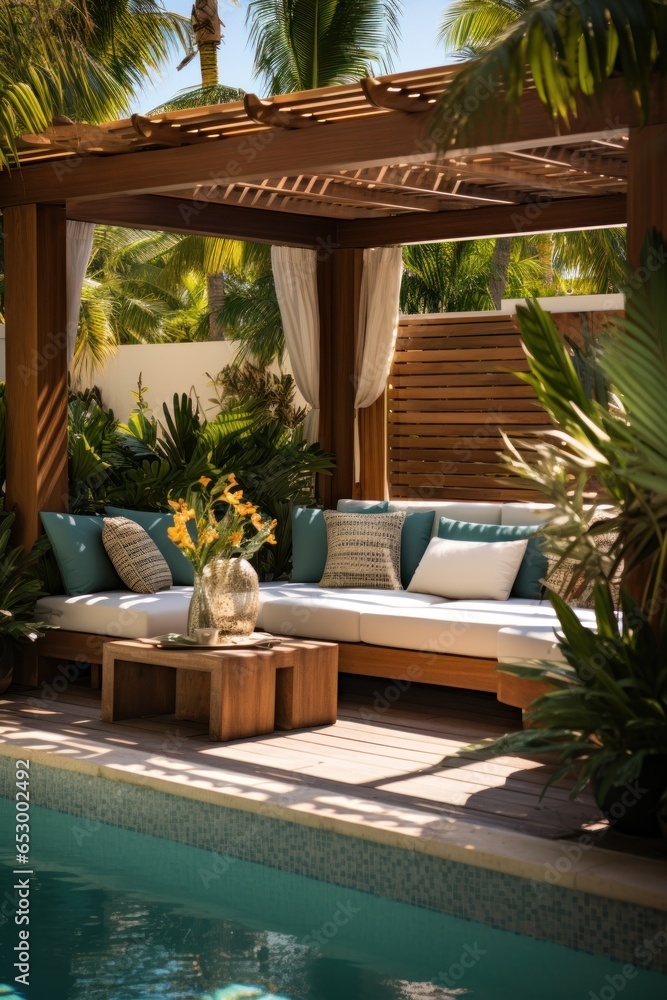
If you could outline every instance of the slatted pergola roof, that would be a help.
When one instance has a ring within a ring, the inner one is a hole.
[[[339,246],[363,243],[361,223],[385,220],[385,225],[369,231],[369,244],[481,235],[470,213],[480,209],[499,209],[498,220],[524,206],[550,205],[543,227],[568,229],[591,224],[608,225],[623,222],[627,181],[628,124],[622,119],[591,131],[559,129],[543,110],[529,85],[523,99],[539,126],[533,138],[521,136],[510,122],[510,132],[482,147],[438,150],[428,134],[432,108],[460,68],[450,66],[363,80],[358,83],[261,99],[251,93],[239,102],[139,116],[92,126],[58,118],[43,134],[22,136],[18,146],[23,175],[36,177],[48,166],[58,189],[68,187],[68,218],[171,229],[179,211],[164,198],[197,205],[197,212],[180,211],[189,231],[206,231],[235,236],[240,215],[219,215],[209,224],[196,218],[202,205],[277,214],[271,225],[251,227],[246,238],[311,246],[319,231],[298,218],[307,216],[321,221],[330,238],[333,226],[341,222]],[[106,186],[115,203],[108,203],[101,189],[95,207],[77,182],[103,161],[117,162],[119,180],[127,173],[127,182],[117,191]],[[169,170],[165,154],[178,152],[194,166],[187,181],[162,182]],[[157,168],[137,191],[129,177],[151,161]],[[286,144],[302,151],[292,168],[281,154]],[[21,185],[0,178],[0,198]],[[402,218],[408,227],[392,227],[388,220]],[[160,204],[144,200],[149,193],[160,197]],[[528,216],[523,227],[514,223],[519,232],[531,228]],[[605,199],[595,203],[592,222],[590,198]],[[554,225],[561,202],[560,225]]]

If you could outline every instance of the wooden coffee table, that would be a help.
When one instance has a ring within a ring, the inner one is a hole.
[[[105,643],[103,652],[102,719],[108,722],[155,715],[175,714],[176,718],[208,723],[210,740],[223,741],[268,733],[277,729],[288,730],[335,723],[337,715],[338,646],[333,643],[291,638],[270,649],[178,650],[157,648],[138,641],[116,641]]]

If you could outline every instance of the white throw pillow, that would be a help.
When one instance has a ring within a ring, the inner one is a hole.
[[[528,543],[528,539],[505,542],[479,542],[432,538],[407,589],[412,592],[436,595],[451,599],[486,599],[503,601],[508,599]]]

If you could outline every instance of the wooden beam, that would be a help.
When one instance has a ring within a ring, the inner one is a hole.
[[[116,155],[112,157],[84,156],[26,167],[22,171],[0,172],[0,206],[58,199],[82,199],[167,192],[198,184],[225,186],[231,183],[262,180],[269,176],[295,176],[302,172],[314,172],[327,167],[350,167],[402,161],[407,154],[416,162],[434,155],[434,146],[428,139],[429,113],[410,115],[394,113],[330,123],[311,129],[279,129],[214,140],[204,144]]]
[[[73,200],[67,203],[67,217],[72,219],[110,225],[221,237],[242,239],[247,241],[313,248],[330,244],[336,223],[321,217],[311,217],[189,199],[145,195],[83,202]]]
[[[490,206],[462,211],[400,216],[365,220],[342,220],[338,221],[337,240],[340,247],[368,247],[399,244],[465,240],[489,237],[528,235],[547,232],[574,231],[625,225],[627,217],[627,198],[620,194],[576,199],[538,200],[521,205],[503,206]]]
[[[320,322],[320,445],[333,453],[337,462],[332,477],[320,477],[318,492],[326,507],[334,507],[339,499],[352,497],[354,490],[354,453],[355,345],[358,326],[363,254],[361,250],[334,250],[328,254],[322,254],[318,264],[318,283]]]
[[[409,115],[394,111],[332,122],[310,129],[260,131],[194,145],[104,157],[83,155],[0,173],[0,207],[18,204],[173,191],[190,185],[260,180],[270,176],[325,172],[388,164],[419,162],[434,158],[437,141],[444,142],[444,133],[431,134],[430,111]],[[629,100],[624,79],[610,81],[606,103],[601,108],[582,101],[569,129],[561,124],[557,136],[555,123],[533,91],[525,92],[519,115],[490,124],[487,120],[468,130],[444,156],[463,155],[463,150],[517,149],[611,137],[638,119]],[[651,106],[655,121],[667,120],[667,112],[662,101],[656,100]]]
[[[41,532],[39,511],[66,511],[68,501],[67,444],[67,384],[66,218],[65,205],[25,205],[4,211],[5,263],[6,378],[6,507],[16,510],[15,542],[29,549]]]
[[[656,228],[667,241],[667,188],[665,184],[665,165],[667,161],[667,125],[652,125],[642,128],[632,129],[630,133],[628,193],[628,258],[632,268],[640,267],[642,246],[649,231]]]

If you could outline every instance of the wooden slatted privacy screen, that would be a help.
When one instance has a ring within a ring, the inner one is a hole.
[[[507,477],[496,453],[503,448],[500,427],[514,437],[546,427],[549,418],[537,406],[532,389],[511,373],[527,369],[517,327],[509,315],[411,316],[401,318],[396,351],[389,381],[388,404],[388,473],[390,497],[399,498],[500,501],[539,498],[517,478],[510,486],[498,483],[498,476]]]

